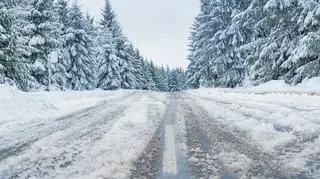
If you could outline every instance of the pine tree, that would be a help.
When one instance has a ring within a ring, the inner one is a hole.
[[[49,79],[49,64],[48,57],[51,52],[53,52],[58,45],[58,40],[57,42],[58,34],[57,25],[54,18],[54,11],[53,4],[54,0],[33,0],[28,3],[28,7],[29,15],[25,18],[29,24],[24,28],[24,32],[31,50],[30,52],[31,54],[28,59],[32,62],[32,74],[37,80],[41,85],[48,85]]]
[[[166,71],[165,70],[163,66],[159,68],[158,66],[156,69],[156,73],[155,71],[156,77],[156,82],[155,80],[157,90],[160,91],[168,91],[168,76]]]
[[[18,6],[15,1],[5,1],[5,3],[1,4],[1,14],[0,27],[2,25],[0,45],[1,43],[0,51],[2,51],[0,59],[1,72],[0,73],[4,74],[4,79],[3,77],[2,82],[13,84],[13,82],[22,90],[27,91],[31,89],[38,88],[38,84],[36,80],[30,75],[30,67],[29,62],[27,58],[30,54],[28,46],[24,37],[20,37],[24,29],[27,24],[24,20],[22,14],[24,10],[26,4],[21,2],[20,5],[22,6]]]
[[[121,59],[120,66],[120,72],[122,80],[121,81],[121,87],[124,89],[134,89],[138,86],[136,78],[135,73],[134,65],[136,60],[135,58],[134,49],[131,43],[128,42],[130,41],[125,40],[119,44],[117,44],[121,46],[119,49],[119,58]]]
[[[191,35],[189,38],[190,43],[189,45],[189,49],[190,53],[188,56],[189,64],[187,68],[187,82],[188,88],[192,88],[195,89],[200,87],[201,70],[200,65],[197,64],[196,52],[198,48],[196,45],[196,41],[197,41],[196,37],[198,29],[200,25],[200,23],[198,20],[198,18],[196,18],[196,19],[191,30]]]
[[[68,57],[68,52],[66,48],[67,46],[67,32],[66,32],[69,25],[68,15],[69,7],[68,9],[68,4],[66,0],[58,0],[55,5],[55,9],[57,17],[56,18],[57,24],[59,24],[59,49],[57,49],[58,57],[58,62],[52,65],[52,81],[53,85],[61,89],[64,89],[68,87],[67,83],[68,75],[67,70],[70,68],[71,64]]]
[[[214,87],[233,87],[240,86],[246,83],[257,85],[271,80],[284,79],[288,82],[295,84],[300,82],[306,78],[311,78],[320,75],[319,55],[317,54],[319,43],[320,13],[319,2],[316,0],[305,1],[301,0],[251,0],[235,1],[219,0],[213,1],[203,0],[201,3],[201,12],[196,18],[191,34],[190,41],[190,49],[187,84],[191,87],[196,88],[200,86],[210,87],[214,81]]]
[[[209,0],[201,0],[201,10],[200,14],[196,17],[191,38],[190,41],[191,41],[190,48],[191,54],[189,55],[189,59],[191,63],[189,67],[189,75],[188,83],[192,86],[197,88],[201,86],[212,87],[213,85],[213,77],[210,62],[213,57],[212,55],[213,51],[210,49],[212,44],[211,40],[215,34],[221,27],[219,19],[215,15],[217,14],[212,14],[211,11],[215,5],[214,3]]]
[[[309,1],[294,1],[286,5],[290,7],[291,10],[294,17],[297,17],[293,20],[293,28],[291,25],[291,31],[287,32],[287,36],[283,42],[286,46],[286,55],[280,67],[280,72],[284,72],[284,77],[287,82],[295,84],[299,83],[306,78],[310,78],[320,76],[320,57],[318,53],[319,52],[320,38],[319,32],[320,28],[320,5],[318,0],[313,0]]]
[[[144,63],[143,69],[144,73],[143,73],[144,75],[145,83],[142,87],[143,90],[155,90],[156,88],[155,83],[153,79],[152,64],[146,61]]]
[[[141,55],[138,49],[135,49],[134,60],[135,58],[133,66],[135,71],[134,70],[135,79],[136,77],[136,82],[137,84],[136,89],[143,89],[144,84],[145,86],[146,80],[145,78],[144,80],[144,74],[143,76],[144,70],[143,72],[144,59]]]
[[[235,87],[241,85],[244,79],[244,75],[245,71],[244,67],[244,63],[238,51],[238,47],[244,43],[244,37],[240,28],[242,27],[232,22],[233,18],[237,16],[242,10],[246,8],[247,4],[245,1],[221,1],[216,3],[214,7],[212,16],[217,18],[216,22],[220,22],[220,29],[215,35],[215,39],[213,40],[213,44],[211,44],[211,50],[208,50],[214,52],[210,63],[212,67],[213,71],[214,81],[214,86],[221,87]],[[215,13],[219,11],[219,14]]]
[[[8,11],[9,5],[8,3],[0,2],[0,84],[7,83],[13,85],[14,83],[12,79],[8,78],[7,73],[6,75],[8,68],[7,70],[8,63],[13,63],[14,56],[13,51],[13,40],[12,23],[13,19],[10,16]]]
[[[180,91],[179,86],[179,78],[177,70],[176,69],[169,72],[168,83],[169,92],[175,92]]]
[[[102,11],[102,18],[101,23],[105,28],[109,29],[112,35],[114,45],[116,49],[116,55],[119,61],[118,62],[119,66],[119,70],[121,78],[121,88],[126,89],[132,89],[136,88],[137,84],[136,79],[134,75],[134,71],[133,67],[134,61],[134,50],[132,47],[131,43],[128,42],[127,38],[123,35],[122,30],[116,18],[116,16],[109,1],[110,0],[105,0],[105,6],[103,10]]]
[[[121,79],[120,72],[119,59],[116,55],[116,51],[111,32],[107,27],[102,26],[102,28],[99,35],[99,39],[98,43],[100,47],[99,49],[98,58],[98,88],[101,88],[105,90],[111,90],[120,89],[121,87]]]
[[[86,33],[85,28],[85,24],[83,14],[80,9],[80,8],[77,4],[73,4],[67,17],[70,19],[70,26],[67,30],[67,37],[66,41],[67,45],[66,48],[68,52],[68,61],[70,61],[70,67],[67,72],[69,73],[68,85],[70,86],[69,88],[76,90],[87,90],[92,89],[96,86],[95,71],[95,62],[92,58],[92,54],[90,52],[90,36]]]

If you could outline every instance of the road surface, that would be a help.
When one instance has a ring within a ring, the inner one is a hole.
[[[0,178],[130,178],[161,178],[168,179],[179,178],[183,179],[188,178],[217,178],[226,179],[249,178],[272,178],[276,179],[305,178],[315,179],[320,177],[320,108],[319,97],[308,94],[265,94],[221,92],[204,94],[188,92],[165,94],[141,92],[132,92],[111,101],[105,101],[97,105],[54,120],[42,120],[37,123],[25,124],[5,135],[0,135]]]

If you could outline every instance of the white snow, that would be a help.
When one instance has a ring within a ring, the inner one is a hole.
[[[320,78],[313,78],[315,79],[306,80],[300,85],[293,87],[286,85],[281,81],[273,81],[257,87],[232,89],[209,89],[191,90],[187,93],[192,96],[191,103],[196,103],[206,110],[212,118],[224,126],[224,130],[235,131],[242,131],[250,137],[250,143],[259,147],[262,152],[269,153],[275,153],[279,152],[290,144],[298,145],[302,151],[298,153],[291,152],[287,152],[280,158],[285,166],[297,171],[302,170],[306,165],[308,160],[320,153],[319,141],[316,139],[320,137]]]
[[[158,127],[163,116],[166,100],[166,94],[134,91],[118,91],[110,92],[102,91],[80,92],[36,92],[28,93],[20,92],[10,87],[1,85],[0,90],[0,150],[6,151],[6,147],[13,147],[28,142],[29,147],[20,151],[13,156],[0,160],[0,178],[5,178],[18,172],[21,179],[30,175],[34,178],[43,178],[43,173],[48,178],[115,178],[120,179],[129,177],[133,168],[133,163],[146,147]],[[59,119],[59,118],[93,106],[97,109],[95,113],[90,113],[73,117]],[[75,121],[67,120],[70,118]]]
[[[177,173],[177,165],[175,149],[176,150],[175,144],[174,129],[174,125],[169,124],[165,126],[165,132],[164,136],[165,140],[164,148],[165,146],[163,157],[163,173],[165,174],[176,175]]]
[[[0,136],[8,132],[12,129],[16,129],[20,127],[19,126],[36,122],[46,119],[55,119],[60,117],[98,104],[104,101],[112,100],[116,98],[124,95],[130,92],[125,91],[113,92],[96,91],[86,92],[74,92],[70,91],[66,92],[35,92],[29,93],[21,92],[11,87],[4,85],[0,85],[0,128]]]
[[[303,80],[303,82],[295,86],[287,84],[286,84],[284,80],[273,80],[255,87],[248,87],[238,88],[230,90],[231,89],[225,89],[225,91],[239,92],[243,92],[264,93],[278,93],[276,92],[283,93],[290,93],[288,92],[295,93],[315,93],[315,95],[320,95],[320,77],[314,77],[316,78],[307,79]]]
[[[167,104],[166,94],[149,92],[133,91],[118,91],[108,92],[99,90],[87,92],[35,92],[25,93],[4,85],[0,85],[0,150],[26,142],[31,142],[26,150],[18,151],[17,155],[0,160],[0,178],[5,178],[8,173],[22,171],[20,178],[29,175],[40,178],[42,172],[46,172],[49,178],[129,178],[135,161],[145,148],[159,126]],[[213,120],[226,130],[236,135],[240,133],[249,137],[245,139],[250,145],[255,146],[263,152],[271,154],[279,153],[290,144],[296,145],[300,152],[288,151],[281,155],[279,161],[283,166],[291,171],[303,171],[311,157],[319,155],[320,151],[320,87],[320,78],[305,80],[301,85],[293,87],[287,85],[282,81],[273,81],[257,87],[230,89],[209,89],[191,90],[181,94],[189,95],[185,102],[199,106],[204,109]],[[170,125],[165,127],[165,145],[164,172],[175,174],[177,171],[175,151],[174,132],[182,133],[185,128],[184,119],[178,116],[175,127]],[[230,153],[226,152],[218,155],[232,171],[236,170],[237,166],[242,165],[244,171],[250,167],[244,164],[250,163],[249,159],[239,153]],[[95,106],[97,113],[80,115],[78,111]],[[66,120],[61,122],[57,121],[60,117],[72,114],[79,114],[70,121]],[[177,135],[178,142],[184,137]],[[187,148],[176,144],[179,149]],[[91,115],[87,119],[86,115]]]
[[[149,102],[149,98],[145,97],[139,101],[139,102],[129,109],[127,111],[125,115],[115,123],[111,131],[101,139],[96,146],[92,146],[92,152],[97,153],[96,149],[101,151],[99,155],[92,158],[93,162],[91,168],[95,170],[84,178],[99,178],[122,179],[130,178],[131,170],[134,168],[133,163],[137,158],[151,139],[160,122],[166,106],[162,103],[157,103]],[[148,119],[148,105],[157,106],[157,111],[161,114],[153,119]],[[90,153],[89,156],[93,156]]]

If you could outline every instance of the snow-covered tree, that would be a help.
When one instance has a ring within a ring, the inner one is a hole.
[[[56,18],[57,24],[59,24],[59,47],[56,51],[58,54],[58,62],[53,64],[52,65],[52,84],[58,88],[63,89],[67,88],[68,87],[67,82],[68,76],[67,69],[69,69],[71,64],[68,57],[68,52],[66,48],[67,46],[67,31],[69,24],[68,14],[69,10],[68,3],[66,0],[58,0],[55,4],[55,12],[57,17]]]
[[[162,67],[156,67],[155,72],[155,81],[156,87],[158,91],[169,91],[168,86],[168,72],[164,69],[163,65]]]
[[[215,5],[212,11],[212,16],[216,18],[215,21],[219,24],[221,29],[216,33],[214,39],[212,39],[211,50],[208,51],[213,51],[213,56],[210,63],[209,63],[212,67],[214,79],[214,86],[221,87],[235,87],[241,85],[244,78],[245,69],[244,68],[244,63],[238,51],[238,47],[244,43],[244,36],[241,30],[242,26],[233,22],[233,18],[237,16],[241,11],[245,9],[247,5],[246,1],[236,1],[233,0],[229,1],[218,1]]]
[[[288,82],[296,84],[307,78],[315,77],[320,75],[319,68],[319,55],[318,55],[320,19],[319,0],[313,0],[245,0],[240,1],[232,0],[215,0],[211,1],[203,0],[201,3],[201,12],[196,18],[191,34],[190,43],[190,51],[187,83],[189,87],[210,86],[213,81],[215,87],[235,87],[246,83],[257,85],[271,80],[284,79]]]
[[[189,85],[197,88],[201,86],[212,87],[213,85],[213,77],[210,62],[213,57],[212,55],[213,51],[209,50],[212,46],[211,40],[217,31],[221,28],[220,21],[216,21],[217,17],[212,14],[211,11],[215,5],[213,1],[207,0],[201,0],[201,9],[200,14],[196,17],[194,22],[193,31],[190,38],[190,50],[191,54],[189,56],[190,64],[188,68],[189,69],[188,76],[189,76],[188,83]]]
[[[1,30],[0,34],[1,38],[0,43],[0,62],[1,74],[4,75],[1,83],[5,83],[14,84],[22,90],[27,91],[31,89],[38,88],[38,83],[30,74],[30,61],[25,57],[30,57],[30,50],[28,47],[27,40],[21,35],[25,26],[28,24],[25,20],[23,14],[24,16],[25,8],[26,4],[21,2],[17,5],[16,1],[5,1],[1,3],[0,12],[1,16],[0,21]]]
[[[146,62],[145,60],[143,68],[144,74],[143,72],[144,77],[143,78],[145,79],[145,83],[142,87],[143,90],[156,90],[156,86],[154,81],[153,78],[153,71],[151,63],[150,64],[147,60]]]
[[[121,81],[121,87],[124,89],[134,89],[138,86],[135,74],[136,69],[135,71],[134,65],[136,60],[135,58],[135,54],[134,49],[132,45],[129,41],[126,40],[119,43],[118,41],[118,45],[119,55],[118,53],[120,60],[120,72],[122,80]]]
[[[287,37],[283,42],[287,47],[286,59],[282,60],[284,61],[279,68],[285,72],[284,78],[289,82],[295,84],[299,83],[306,78],[310,78],[320,76],[320,57],[318,53],[319,52],[320,38],[319,34],[320,30],[320,5],[318,0],[311,0],[307,1],[297,0],[289,4],[293,12],[295,19],[292,19],[294,25]]]
[[[123,35],[122,30],[116,18],[116,16],[112,8],[111,4],[109,0],[105,0],[105,5],[102,11],[102,19],[100,23],[104,28],[108,29],[111,33],[114,45],[116,49],[116,56],[118,59],[119,68],[119,72],[121,77],[121,88],[126,89],[133,89],[137,87],[137,84],[136,79],[134,75],[134,66],[133,68],[134,60],[134,50],[131,44],[125,36]]]
[[[79,7],[75,2],[72,6],[68,15],[69,20],[70,20],[69,24],[69,28],[66,30],[67,34],[66,43],[66,47],[68,54],[68,61],[70,61],[70,66],[68,69],[69,77],[68,82],[69,88],[76,90],[87,90],[92,89],[96,86],[95,69],[95,61],[92,57],[90,46],[90,36],[86,33],[85,28],[85,24],[83,14]]]
[[[11,65],[8,63],[13,63],[14,55],[13,38],[13,33],[12,24],[13,20],[12,17],[8,11],[9,5],[7,2],[0,2],[0,84],[7,83],[11,84],[11,86],[14,82],[7,76],[8,68],[7,70],[7,66]]]
[[[177,70],[173,70],[169,72],[168,81],[168,87],[170,92],[175,92],[180,91],[179,86],[179,79],[180,81]]]
[[[48,55],[55,50],[59,43],[57,39],[59,34],[58,33],[58,26],[54,18],[55,17],[53,4],[54,0],[31,0],[26,8],[28,13],[25,20],[29,23],[25,26],[23,30],[25,39],[30,47],[30,55],[28,58],[32,64],[32,74],[37,80],[41,85],[48,85],[49,79],[49,71],[49,66]]]
[[[134,68],[134,75],[136,79],[136,83],[137,83],[136,89],[143,89],[143,87],[146,83],[146,79],[144,79],[144,77],[143,73],[144,73],[143,69],[144,63],[144,59],[140,53],[141,52],[137,49],[135,49],[134,60],[135,58],[133,66]]]
[[[198,65],[196,55],[197,50],[200,49],[195,45],[197,45],[196,42],[197,41],[196,37],[198,29],[200,25],[200,22],[198,22],[198,18],[196,18],[194,23],[191,29],[191,34],[189,38],[189,52],[190,52],[188,56],[189,64],[187,68],[187,84],[188,88],[191,88],[195,89],[200,87],[201,69],[200,65]]]
[[[116,54],[117,54],[111,33],[107,27],[102,26],[102,28],[99,35],[99,40],[98,42],[100,45],[98,56],[98,88],[101,88],[105,90],[111,90],[120,89],[121,87],[121,79],[120,72],[119,59]]]

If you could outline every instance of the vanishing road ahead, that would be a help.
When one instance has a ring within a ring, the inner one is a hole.
[[[9,129],[5,132],[0,132],[0,178],[105,178],[110,179],[117,178],[179,178],[183,179],[192,178],[220,178],[224,179],[249,178],[270,178],[274,179],[307,178],[313,179],[320,178],[320,98],[317,94],[299,93],[256,93],[214,90],[204,90],[169,94],[146,92],[128,92],[115,99],[103,101],[97,105],[66,116],[55,119],[43,119],[36,122],[24,122],[19,128]]]

